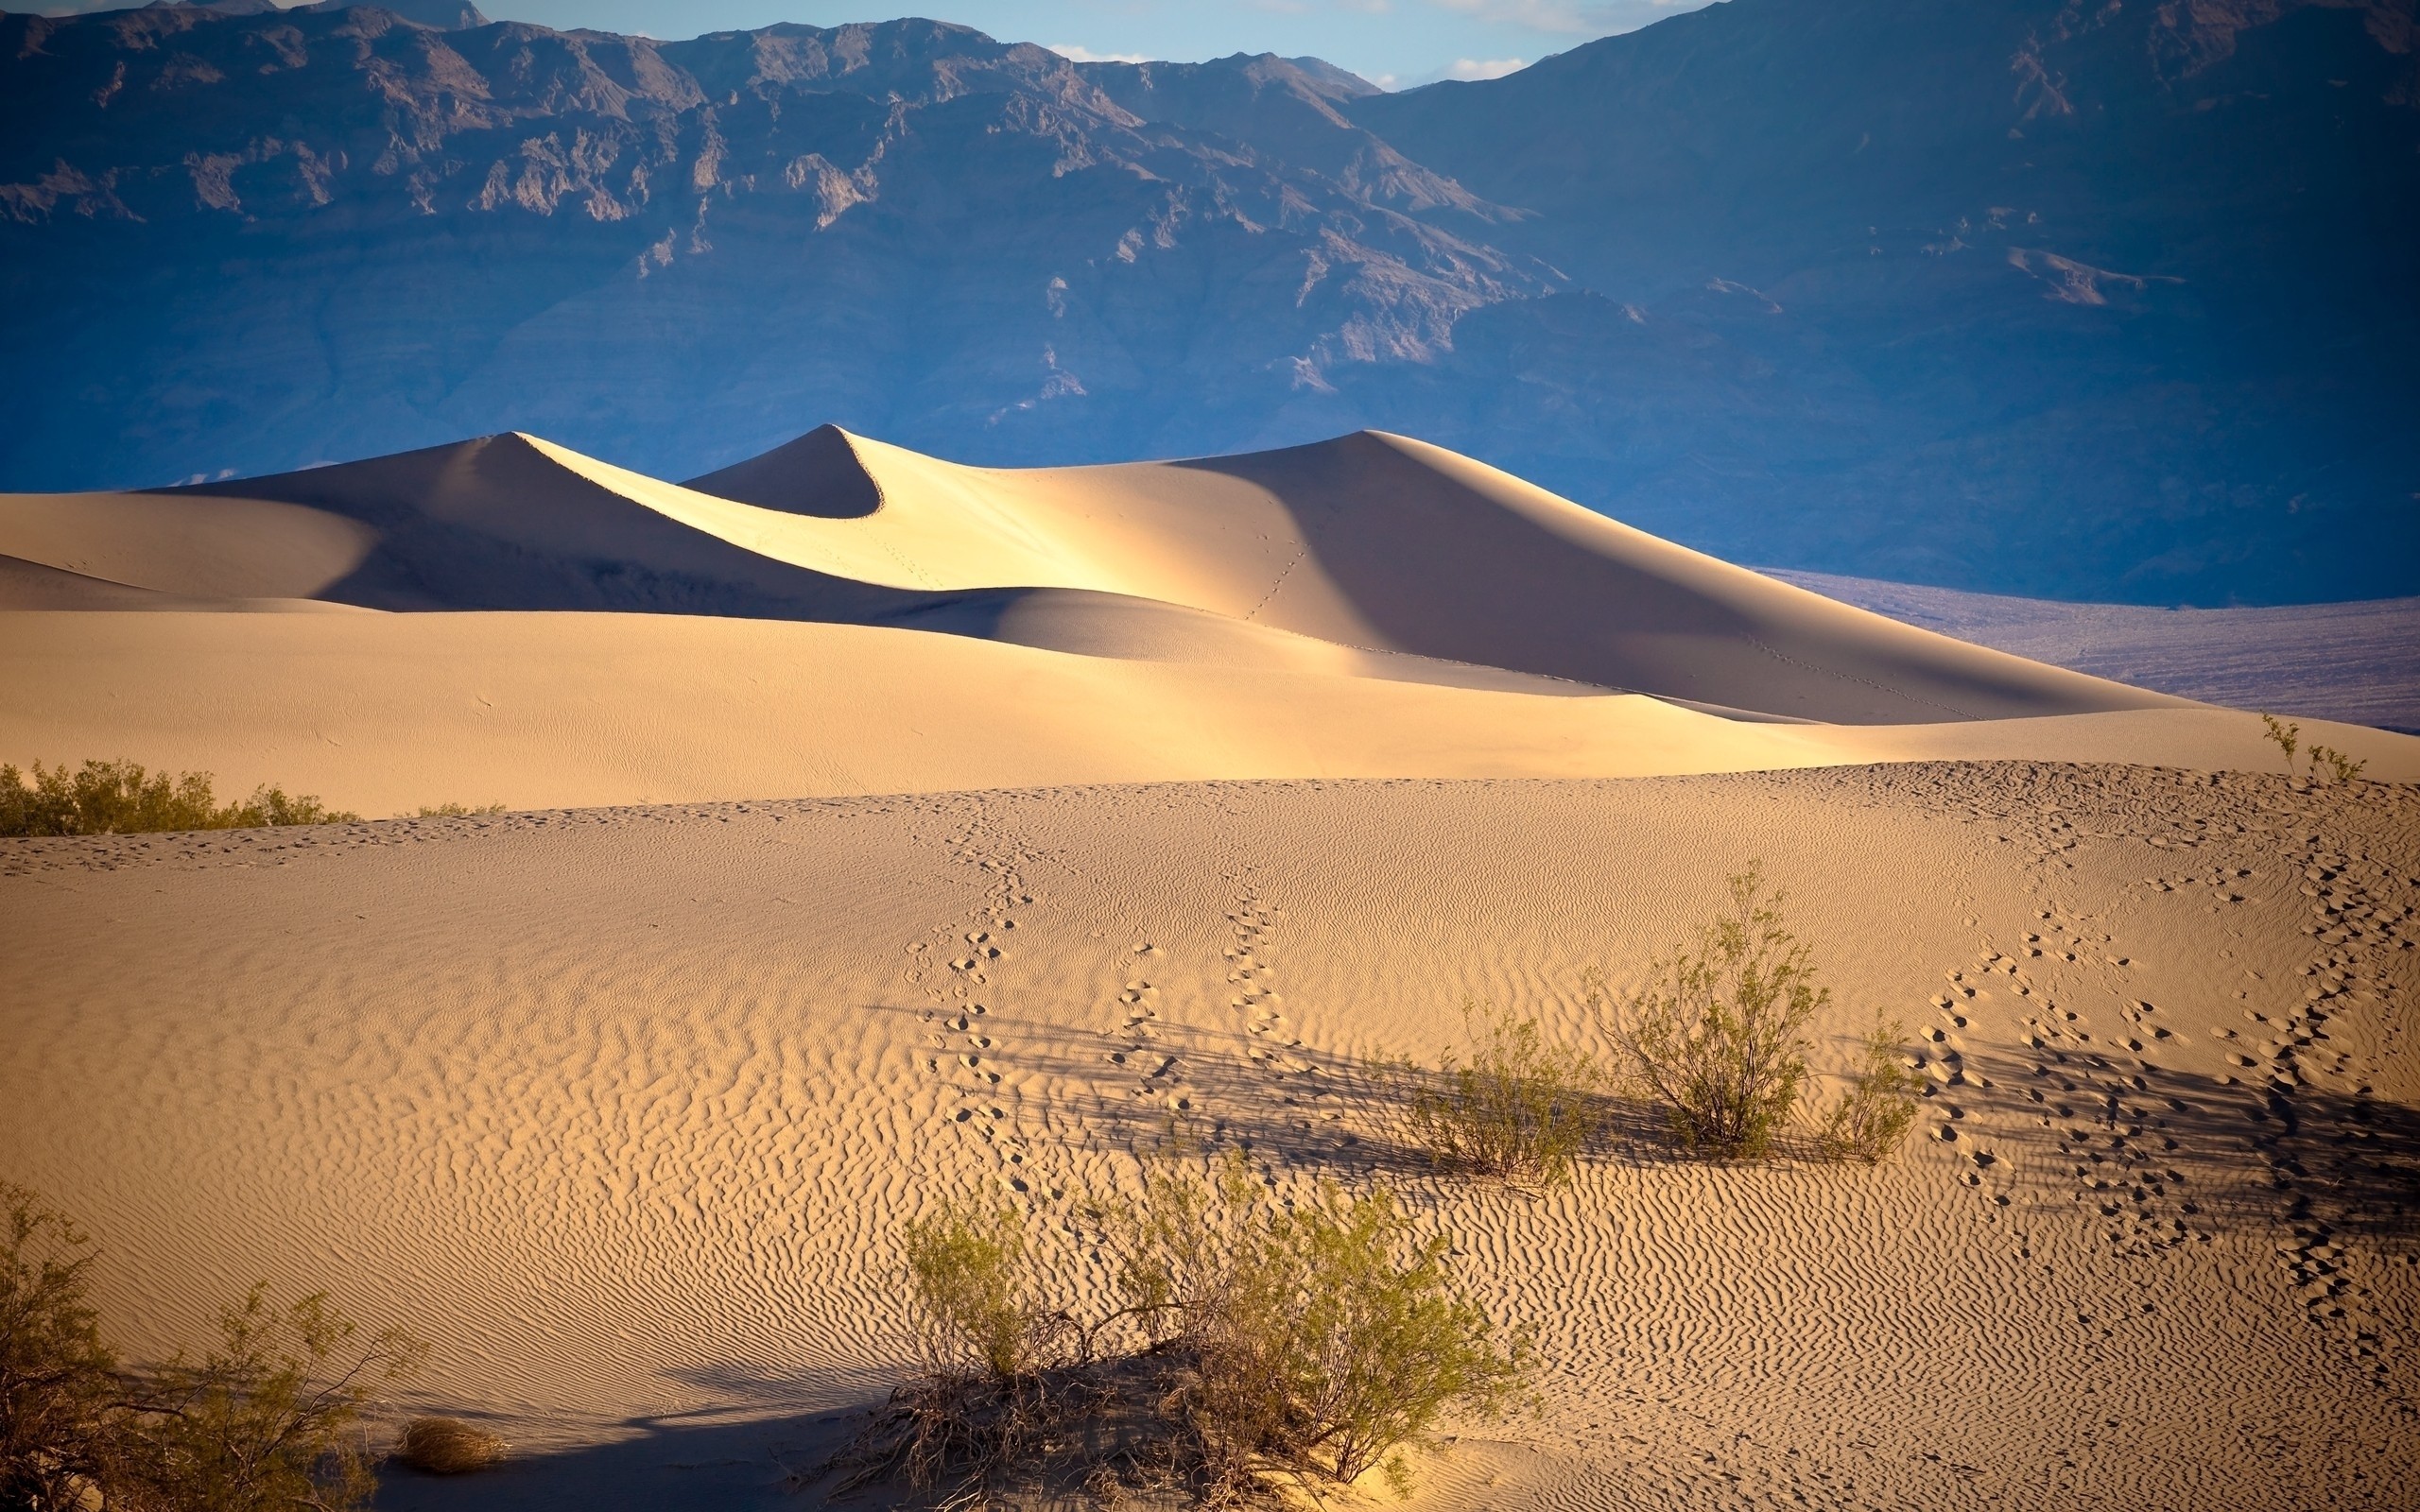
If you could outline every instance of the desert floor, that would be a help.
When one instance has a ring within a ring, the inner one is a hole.
[[[11,961],[12,1031],[0,1044],[0,1139],[23,1178],[77,1199],[109,1246],[103,1298],[139,1351],[190,1339],[206,1307],[257,1277],[333,1291],[368,1321],[406,1323],[439,1344],[424,1402],[493,1418],[525,1452],[508,1470],[463,1482],[391,1477],[384,1506],[794,1505],[782,1466],[810,1463],[904,1368],[896,1226],[942,1194],[1002,1190],[1051,1215],[1122,1181],[1174,1104],[1288,1182],[1391,1174],[1460,1239],[1466,1273],[1499,1315],[1541,1328],[1548,1369],[1535,1415],[1475,1425],[1424,1470],[1420,1502],[1441,1507],[1796,1505],[2286,1507],[2408,1505],[2415,1448],[2420,1065],[2408,1038],[2420,966],[2420,799],[2399,784],[2298,790],[2277,777],[2001,762],[1624,781],[1202,782],[552,813],[239,833],[0,844],[0,954]],[[1534,1014],[1568,1043],[1609,1049],[1582,981],[1594,967],[1618,990],[1711,910],[1727,874],[1761,859],[1837,993],[1816,1057],[1828,1069],[1876,1007],[1922,1036],[1933,1091],[1904,1158],[1882,1167],[1705,1168],[1616,1141],[1569,1188],[1543,1197],[1434,1181],[1388,1142],[1367,1069],[1388,1052],[1432,1055],[1458,1040],[1470,999]],[[1097,1298],[1105,1280],[1072,1244],[1060,1259],[1067,1286]]]
[[[427,1337],[436,1352],[406,1403],[491,1420],[518,1447],[506,1469],[452,1483],[389,1475],[387,1508],[807,1507],[790,1474],[828,1454],[908,1368],[900,1228],[942,1200],[989,1194],[1040,1216],[1045,1270],[1079,1309],[1110,1296],[1080,1211],[1124,1190],[1172,1121],[1251,1158],[1281,1194],[1386,1179],[1458,1243],[1463,1276],[1500,1320],[1537,1329],[1545,1369],[1533,1412],[1457,1426],[1418,1475],[1427,1508],[2408,1507],[2420,1478],[2420,739],[2315,717],[2404,708],[2394,606],[2310,626],[2267,685],[2309,692],[2298,778],[2253,714],[2176,696],[2244,696],[2271,620],[2133,622],[2117,662],[2067,633],[2068,670],[1901,624],[1631,530],[1463,456],[1375,432],[1253,456],[1026,472],[961,468],[829,429],[684,487],[514,436],[208,489],[0,499],[0,763],[120,758],[316,794],[372,821],[213,834],[0,839],[0,1173],[71,1207],[106,1244],[99,1296],[120,1347],[144,1361],[199,1342],[214,1311],[259,1278]],[[1882,1166],[1682,1162],[1634,1104],[1573,1185],[1543,1195],[1441,1180],[1394,1140],[1382,1061],[1463,1044],[1478,1003],[1609,1059],[1608,1009],[1722,903],[1727,878],[1761,863],[1835,993],[1811,1047],[1825,1099],[1877,1012],[1904,1025],[1930,1088],[1914,1136]],[[2163,693],[2087,674],[2157,663],[2185,679]],[[382,819],[450,801],[513,813]],[[1898,605],[1981,637],[1983,615]],[[2323,742],[2362,776],[2322,776]]]
[[[1774,571],[1778,578],[1924,628],[2077,671],[2208,702],[2415,731],[2420,727],[2420,599],[2221,609],[2166,609],[2126,605],[2062,603],[1792,571]]]

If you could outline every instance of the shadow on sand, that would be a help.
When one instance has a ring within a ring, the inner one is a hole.
[[[1927,1110],[1971,1133],[1981,1122],[1999,1156],[2039,1175],[2073,1167],[2050,1179],[2063,1190],[2080,1181],[2104,1205],[2200,1231],[2297,1227],[2325,1236],[2361,1236],[2393,1251],[2420,1240],[2420,1110],[2377,1098],[2283,1081],[2225,1081],[2141,1060],[2044,1046],[1971,1053],[1966,1065],[1991,1085],[1934,1087]],[[1206,1144],[1242,1147],[1271,1167],[1349,1182],[1375,1177],[1407,1182],[1442,1174],[1406,1132],[1403,1112],[1418,1087],[1435,1084],[1435,1074],[1232,1030],[1153,1023],[1149,1040],[1028,1020],[1010,1026],[1014,1041],[995,1052],[999,1063],[1031,1079],[1019,1106],[1021,1134],[1069,1149],[1163,1149],[1174,1125]],[[1674,1145],[1661,1109],[1632,1094],[1598,1097],[1600,1132],[1587,1158],[1647,1167],[1697,1162]],[[1815,1158],[1804,1129],[1783,1143],[1783,1159]]]
[[[375,1506],[382,1512],[572,1512],[576,1509],[646,1509],[649,1512],[747,1512],[757,1508],[802,1512],[826,1504],[822,1497],[791,1489],[790,1470],[827,1458],[863,1419],[862,1410],[733,1421],[725,1412],[704,1420],[666,1418],[635,1419],[621,1426],[626,1435],[611,1442],[549,1452],[521,1452],[494,1469],[458,1476],[431,1476],[391,1464],[383,1469]]]

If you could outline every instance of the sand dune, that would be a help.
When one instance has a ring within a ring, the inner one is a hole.
[[[69,1201],[108,1243],[101,1301],[138,1357],[191,1343],[207,1310],[263,1275],[437,1341],[419,1403],[497,1421],[523,1458],[491,1478],[389,1483],[386,1508],[800,1507],[784,1479],[895,1382],[908,1348],[892,1236],[942,1194],[1002,1195],[1048,1219],[1046,1259],[1074,1300],[1098,1303],[1108,1279],[1068,1236],[1080,1197],[1132,1179],[1133,1147],[1176,1110],[1252,1152],[1279,1188],[1387,1173],[1441,1227],[1492,1311],[1538,1331],[1539,1412],[1470,1431],[1423,1466],[1416,1505],[1458,1512],[1732,1505],[2228,1509],[2405,1505],[2420,1393],[2420,1081],[2409,1009],[2420,983],[2420,738],[2307,719],[2305,736],[2368,763],[2364,782],[2290,782],[2256,719],[1949,641],[1680,549],[1434,447],[1377,434],[1244,458],[1025,472],[963,469],[830,430],[683,487],[512,435],[308,472],[152,494],[0,498],[0,761],[122,756],[384,815],[453,800],[516,814],[214,833],[0,841],[0,1173]],[[1907,1026],[1931,1091],[1904,1158],[1881,1167],[1707,1168],[1639,1141],[1599,1150],[1572,1187],[1537,1198],[1434,1180],[1391,1142],[1372,1063],[1446,1048],[1474,999],[1535,1016],[1557,1041],[1609,1054],[1585,973],[1631,985],[1761,858],[1836,992],[1813,1045],[1827,1077],[1878,1009]]]
[[[833,432],[695,483],[742,487],[747,497],[825,517],[800,522],[812,540],[860,543],[845,572],[899,586],[968,587],[1003,583],[1092,589],[1179,604],[1352,645],[1393,650],[1747,709],[1842,722],[1927,721],[2158,706],[2163,699],[2002,658],[1973,654],[1626,528],[1495,470],[1417,441],[1371,432],[1277,453],[1184,462],[1014,472],[961,468]],[[859,461],[862,477],[851,477],[842,452]],[[863,514],[867,479],[879,507]]]
[[[354,572],[377,538],[373,531],[340,515],[254,498],[138,492],[57,495],[0,495],[0,555],[101,581],[199,600],[321,596]]]
[[[217,774],[232,791],[271,781],[374,816],[451,800],[532,807],[1267,777],[1613,777],[1954,758],[2087,760],[2264,771],[2280,764],[2253,714],[2192,708],[1929,725],[1842,726],[1740,722],[1638,696],[1505,691],[1418,678],[1068,654],[979,638],[892,628],[656,615],[78,613],[0,613],[0,747],[51,762],[98,750]],[[2420,739],[2312,721],[2307,732],[2369,760],[2374,778],[2420,779]]]
[[[892,622],[966,592],[1054,588],[1148,601],[1366,651],[1397,653],[1781,716],[1861,725],[2169,707],[2176,701],[1928,635],[1642,535],[1482,465],[1416,441],[1370,433],[1288,451],[1204,461],[1032,471],[966,469],[830,430],[707,480],[748,498],[731,499],[634,474],[528,437],[506,436],[339,467],[159,494],[9,500],[0,551],[116,582],[199,596],[306,595],[379,609],[641,610],[861,623]],[[1141,657],[1169,641],[1169,616],[1134,615],[1130,639],[1094,612],[1084,616],[1081,649]],[[115,556],[87,541],[140,537],[163,515],[177,517],[190,550],[171,560]],[[1269,664],[1267,637],[1183,635],[1187,661],[1224,645],[1238,666]],[[252,550],[241,574],[217,565]]]

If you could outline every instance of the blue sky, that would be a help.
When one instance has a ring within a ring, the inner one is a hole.
[[[583,26],[670,38],[791,21],[821,25],[924,14],[977,27],[1004,40],[1039,43],[1080,58],[1130,57],[1194,60],[1239,52],[1318,56],[1393,88],[1446,77],[1492,77],[1595,38],[1636,28],[1668,15],[1697,8],[1706,0],[478,0],[489,16],[563,27]],[[54,0],[43,9],[57,12],[116,9],[140,0]]]

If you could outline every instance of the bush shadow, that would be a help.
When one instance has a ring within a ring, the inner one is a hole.
[[[994,1023],[998,1038],[1015,1041],[986,1052],[986,1063],[1015,1073],[1024,1084],[1018,1133],[1036,1143],[1071,1152],[1118,1149],[1139,1156],[1167,1148],[1172,1130],[1316,1177],[1407,1179],[1442,1173],[1427,1152],[1408,1131],[1408,1115],[1420,1094],[1447,1091],[1452,1083],[1442,1070],[1312,1047],[1247,1031],[1150,1022],[1147,1033],[1120,1032],[1022,1017]],[[1619,1091],[1590,1091],[1583,1096],[1597,1131],[1583,1158],[1658,1163],[1692,1159],[1671,1143],[1668,1121],[1654,1105]],[[909,1015],[927,1022],[951,1020],[957,1013],[869,1005],[870,1011]],[[970,1106],[985,1103],[981,1086],[967,1086]]]
[[[381,1512],[562,1512],[599,1507],[643,1507],[669,1512],[741,1512],[758,1509],[796,1512],[827,1504],[825,1497],[797,1490],[793,1472],[829,1457],[865,1419],[865,1408],[735,1420],[730,1411],[636,1418],[614,1425],[611,1441],[547,1451],[518,1451],[493,1469],[448,1477],[423,1473],[390,1461],[382,1467],[374,1506]]]
[[[1968,1054],[1965,1068],[1990,1084],[1988,1091],[1953,1084],[1935,1095],[2027,1116],[1994,1118],[1990,1138],[2035,1170],[2064,1166],[2099,1199],[2103,1217],[2152,1214],[2189,1232],[2273,1228],[2282,1224],[2399,1246],[2420,1239],[2420,1108],[2372,1096],[2273,1078],[2239,1081],[2112,1057],[2052,1050],[2037,1054]]]

